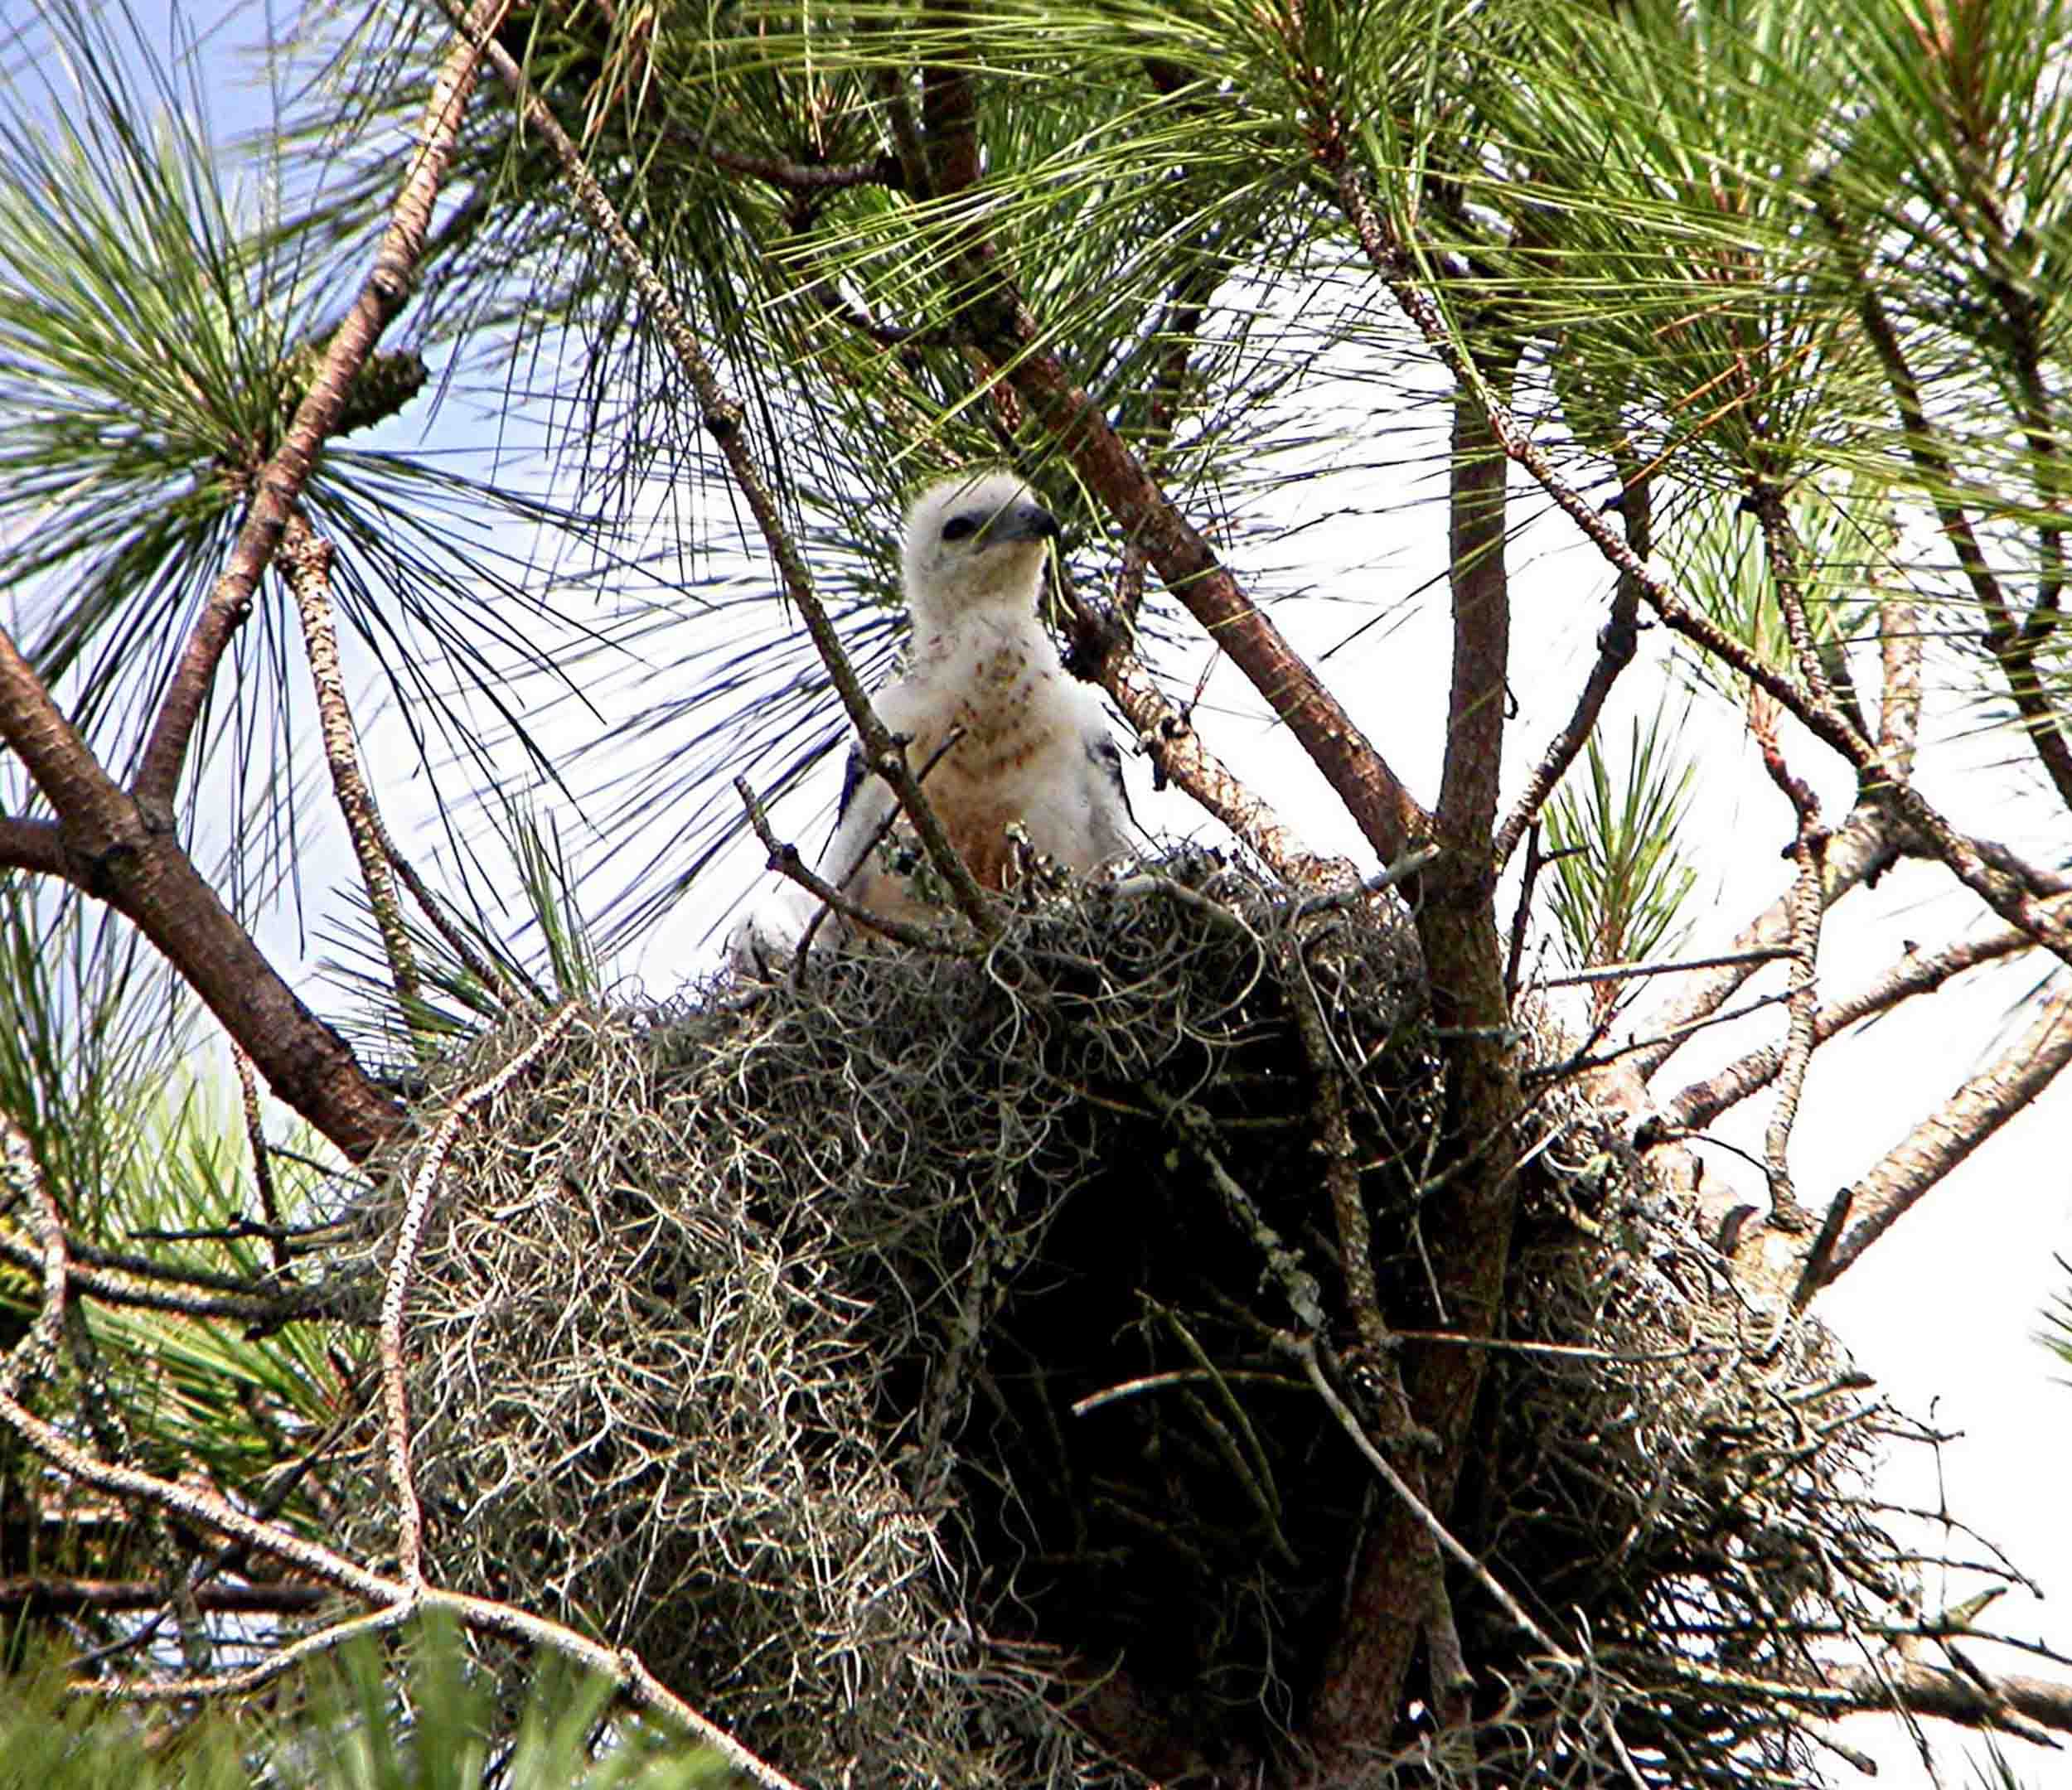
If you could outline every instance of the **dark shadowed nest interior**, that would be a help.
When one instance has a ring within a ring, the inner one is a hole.
[[[798,986],[719,984],[677,1004],[590,1010],[460,1130],[410,1289],[406,1347],[432,1576],[561,1617],[638,1651],[661,1679],[782,1770],[813,1784],[1009,1786],[1251,1782],[1283,1769],[1382,1488],[1282,1344],[1300,1323],[1261,1255],[1268,1226],[1319,1282],[1333,1324],[1346,1315],[1313,1119],[1318,1085],[1292,1026],[1291,1002],[1315,1002],[1348,1091],[1388,1323],[1438,1331],[1419,1241],[1454,1164],[1412,926],[1395,897],[1304,906],[1214,859],[1184,858],[1069,902],[1032,902],[985,958],[883,951],[816,957]],[[1450,1581],[1477,1693],[1474,1762],[1435,1746],[1408,1707],[1368,1783],[1627,1783],[1725,1784],[1796,1781],[1818,1743],[1755,1681],[1803,1681],[1818,1631],[1841,1632],[1908,1576],[1860,1477],[1886,1412],[1811,1323],[1783,1324],[1743,1303],[1678,1194],[1650,1186],[1612,1123],[1552,1081],[1511,1139],[1524,1191],[1503,1349],[1493,1354],[1453,1526],[1580,1667],[1550,1662],[1468,1575]],[[446,1067],[426,1120],[537,1036],[516,1020]],[[353,1543],[377,1558],[395,1544],[371,1430]]]

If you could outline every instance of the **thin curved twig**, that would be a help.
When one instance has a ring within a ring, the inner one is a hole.
[[[496,1096],[525,1071],[566,1030],[580,1009],[569,1000],[546,1019],[537,1035],[495,1072],[464,1090],[453,1100],[432,1137],[409,1188],[380,1304],[377,1339],[381,1372],[388,1471],[399,1506],[399,1574],[409,1594],[414,1595],[424,1586],[422,1512],[414,1488],[409,1456],[409,1415],[403,1351],[403,1323],[409,1287],[434,1193],[461,1127],[472,1110]]]

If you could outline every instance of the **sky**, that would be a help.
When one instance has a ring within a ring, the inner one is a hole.
[[[1898,1405],[1952,1434],[1939,1458],[1895,1455],[1880,1481],[1886,1494],[1928,1512],[1947,1508],[2002,1546],[2050,1596],[2009,1595],[1994,1612],[1999,1628],[2072,1652],[2072,1527],[2063,1514],[2072,1473],[2072,1372],[2036,1343],[2042,1308],[2072,1280],[2052,1258],[2072,1251],[2072,1088],[2060,1083],[1911,1212],[1813,1308]],[[1436,792],[1448,646],[1443,605],[1418,591],[1444,568],[1443,511],[1416,507],[1377,520],[1383,501],[1431,496],[1430,443],[1392,438],[1400,468],[1363,449],[1368,399],[1355,385],[1325,380],[1305,398],[1321,418],[1335,413],[1341,447],[1268,501],[1232,554],[1254,588],[1276,596],[1275,620],[1353,703],[1357,719],[1421,798]],[[1972,975],[1935,999],[1932,1023],[1910,1014],[1838,1041],[1816,1055],[1792,1159],[1801,1193],[1818,1210],[1992,1051],[2010,1009],[2041,970],[2029,960]],[[1785,885],[1789,810],[1761,776],[1737,716],[1716,700],[1692,697],[1684,741],[1700,771],[1687,836],[1701,879],[1688,951],[1713,951]],[[1566,711],[1590,661],[1610,586],[1606,571],[1556,517],[1532,520],[1513,545],[1518,584],[1509,776],[1513,787]],[[1214,747],[1323,849],[1371,857],[1292,740],[1203,644],[1165,667],[1183,695],[1206,673],[1197,721]],[[597,740],[625,738],[685,655],[738,621],[702,618],[688,602],[584,689],[586,703],[548,706],[543,689],[518,688],[550,753],[598,771]],[[1848,899],[1823,948],[1823,987],[1846,990],[1894,959],[1906,938],[1939,941],[1978,908],[1938,870],[1908,867]],[[661,995],[713,965],[727,917],[759,878],[761,849],[748,839],[724,856],[619,966],[631,985]],[[2006,743],[1973,733],[1963,714],[1929,716],[1940,743],[1928,788],[1964,825],[2021,844],[2031,815],[1995,764]],[[352,872],[341,835],[321,825],[302,874],[307,908],[272,917],[261,939],[283,965],[314,957]],[[1967,1784],[1975,1738],[1930,1723],[1933,1773],[1898,1723],[1861,1717],[1844,1725],[1847,1743],[1879,1759],[1881,1785]],[[215,127],[226,136],[264,123],[269,101],[221,41],[208,59]],[[403,717],[381,706],[365,651],[347,641],[371,765],[385,771],[414,757]],[[416,776],[382,785],[390,822],[413,854],[435,859],[446,843],[431,783]],[[1665,1093],[1775,1033],[1777,1011],[1699,1036],[1656,1084]],[[1653,633],[1606,716],[1606,738],[1617,739],[1677,684]],[[777,813],[779,830],[816,849],[840,774],[833,762]],[[1214,835],[1177,792],[1155,795],[1141,760],[1130,768],[1132,798],[1154,833]],[[493,439],[494,421],[453,406],[433,425],[433,445],[480,445]],[[1802,752],[1832,818],[1847,810],[1850,783],[1823,755]],[[2014,1743],[2007,1749],[2030,1785],[2071,1781],[2062,1759]],[[1760,1151],[1764,1104],[1754,1101],[1717,1128],[1725,1144]],[[1706,1149],[1708,1174],[1760,1189],[1760,1175],[1728,1148]],[[249,43],[264,32],[265,13],[250,7],[232,14],[225,34]],[[0,0],[0,20],[13,26],[33,11],[26,0]],[[1981,1659],[2016,1671],[2048,1670],[2015,1654]],[[1544,501],[1518,485],[1518,514],[1537,517]],[[657,814],[648,843],[665,851],[672,817]],[[332,990],[307,973],[304,988],[321,1003]],[[1948,1599],[1961,1599],[1973,1581],[1951,1574]],[[2055,862],[2061,839],[2027,839]],[[395,444],[423,441],[414,414]],[[1837,1762],[1832,1783],[1866,1782]],[[1647,1030],[1645,999],[1630,1023]]]

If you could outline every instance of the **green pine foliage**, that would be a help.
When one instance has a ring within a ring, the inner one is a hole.
[[[704,1790],[728,1782],[724,1763],[698,1746],[665,1740],[641,1722],[613,1713],[612,1686],[553,1663],[535,1675],[521,1707],[505,1712],[450,1624],[428,1619],[397,1641],[399,1656],[362,1637],[240,1706],[209,1708],[196,1715],[68,1696],[65,1660],[51,1653],[0,1676],[0,1790]]]

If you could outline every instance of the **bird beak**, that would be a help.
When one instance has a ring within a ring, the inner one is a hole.
[[[1062,530],[1057,519],[1040,506],[1028,504],[1016,506],[999,515],[990,525],[990,538],[995,542],[1022,542],[1052,539],[1060,538]]]

